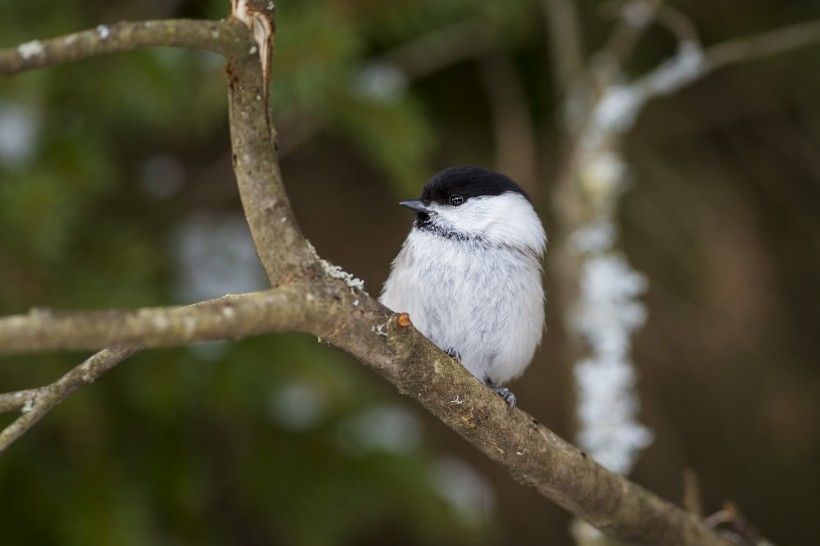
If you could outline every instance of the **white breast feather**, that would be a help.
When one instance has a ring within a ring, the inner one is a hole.
[[[467,239],[445,238],[435,232],[413,228],[394,262],[380,299],[383,304],[395,311],[408,313],[417,329],[443,349],[453,347],[461,353],[462,364],[477,377],[500,385],[519,376],[530,362],[544,330],[544,298],[541,280],[541,260],[545,249],[546,239],[542,226],[530,203],[521,194],[510,192],[500,196],[471,198],[458,208],[433,205],[429,206],[437,213],[430,218],[444,229],[456,230]]]

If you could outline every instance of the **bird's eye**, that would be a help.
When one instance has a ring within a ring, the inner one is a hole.
[[[464,198],[460,195],[452,195],[449,199],[450,204],[453,206],[458,206],[464,203]]]

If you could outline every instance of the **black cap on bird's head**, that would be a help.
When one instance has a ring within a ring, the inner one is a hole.
[[[420,214],[426,214],[430,213],[429,204],[434,203],[441,205],[459,206],[473,197],[497,196],[509,192],[519,193],[529,201],[529,197],[521,187],[507,176],[497,172],[479,167],[471,166],[458,166],[442,170],[431,178],[424,187],[420,199],[400,202],[401,205]]]

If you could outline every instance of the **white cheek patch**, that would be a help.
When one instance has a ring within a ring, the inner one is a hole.
[[[538,256],[544,253],[546,242],[546,237],[541,223],[530,202],[518,192],[508,192],[501,195],[472,197],[459,206],[450,206],[431,203],[429,207],[433,213],[430,217],[432,223],[446,231],[464,234],[465,236],[479,238],[493,245],[503,245],[521,247],[534,251]]]

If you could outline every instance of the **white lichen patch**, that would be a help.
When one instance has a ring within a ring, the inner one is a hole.
[[[593,115],[594,128],[610,134],[623,134],[631,129],[638,115],[649,100],[655,97],[673,93],[702,76],[708,68],[701,46],[694,42],[683,42],[675,55],[639,79],[626,83],[616,83],[607,87]]]
[[[23,58],[25,60],[29,60],[41,56],[45,52],[45,48],[43,44],[38,40],[34,40],[20,45],[17,49],[19,53]]]
[[[701,46],[694,42],[683,42],[679,47],[676,55],[662,64],[645,78],[645,84],[653,94],[669,94],[674,92],[702,76],[707,66]]]
[[[631,469],[640,451],[652,442],[652,433],[636,419],[640,406],[636,390],[637,375],[631,360],[631,336],[646,320],[646,310],[638,298],[647,289],[647,280],[643,275],[631,268],[621,254],[600,254],[588,258],[582,269],[580,300],[573,327],[586,339],[592,353],[576,365],[574,372],[578,393],[578,411],[580,423],[578,442],[595,460],[612,471],[625,474]]]
[[[109,28],[105,25],[98,25],[96,28],[97,35],[101,38],[99,39],[105,40],[110,36],[111,32]]]
[[[333,264],[325,260],[320,260],[322,267],[326,274],[335,279],[342,280],[350,288],[354,290],[363,291],[364,289],[364,282],[345,271],[340,267]]]
[[[614,244],[615,230],[611,222],[601,221],[596,223],[587,225],[571,234],[568,238],[568,243],[572,249],[580,253],[585,253],[602,252],[609,248]]]
[[[183,324],[185,332],[185,336],[189,337],[195,332],[197,325],[197,319],[192,316],[186,316],[183,320]]]
[[[160,331],[166,331],[170,326],[170,321],[167,316],[160,315],[155,318],[153,322],[156,329]]]
[[[371,328],[371,332],[381,336],[387,337],[387,333],[386,326],[385,324],[379,324],[377,325],[373,325]]]
[[[34,398],[30,398],[25,401],[25,402],[20,411],[24,414],[29,412],[33,410],[34,406],[35,399]]]
[[[594,113],[593,120],[597,129],[610,133],[623,133],[632,128],[639,112],[647,99],[640,86],[621,84],[613,84],[606,89]]]

